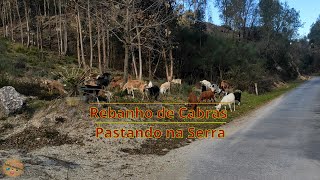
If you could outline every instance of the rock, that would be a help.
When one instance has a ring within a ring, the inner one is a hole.
[[[27,98],[16,91],[14,87],[8,86],[6,86],[0,89],[0,116],[2,116],[4,117],[14,113],[20,110],[21,110],[24,105]]]

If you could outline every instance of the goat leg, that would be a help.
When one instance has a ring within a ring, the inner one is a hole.
[[[101,107],[98,97],[96,97],[97,103],[98,103],[98,107]]]

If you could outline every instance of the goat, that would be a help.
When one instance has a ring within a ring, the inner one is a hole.
[[[108,86],[111,81],[111,74],[109,73],[103,73],[103,74],[95,76],[96,75],[91,75],[85,78],[84,85],[87,86],[94,86],[98,88],[99,89],[101,89]]]
[[[167,82],[163,83],[160,87],[160,92],[161,94],[165,94],[168,89],[170,92],[170,82]]]
[[[190,109],[196,110],[197,106],[198,105],[194,103],[198,103],[198,101],[197,96],[193,93],[195,92],[190,92],[188,96],[188,103],[193,103],[188,105],[191,107]]]
[[[147,84],[146,83],[140,80],[129,80],[122,88],[123,92],[125,90],[127,90],[128,94],[132,94],[132,95],[134,99],[134,90],[139,90],[143,96],[142,100],[143,100],[146,94],[145,95],[145,90],[147,86]],[[147,97],[148,99],[148,96]]]
[[[182,84],[182,80],[180,79],[174,79],[170,82],[176,84],[180,84],[181,85]]]
[[[123,78],[122,76],[115,76],[111,79],[114,80],[119,80]]]
[[[101,89],[98,93],[98,97],[99,99],[98,100],[102,101],[100,100],[110,102],[112,97],[113,97],[113,93],[109,91],[106,91]]]
[[[152,81],[149,81],[149,83],[147,87],[148,88],[154,87],[153,86],[153,85]]]
[[[229,106],[231,113],[232,111],[231,105],[233,102],[234,106],[234,112],[235,110],[235,95],[232,93],[229,94],[223,97],[220,103],[216,106],[215,105],[216,110],[220,111],[219,110],[221,109],[222,103],[227,103]],[[226,111],[226,107],[225,105],[225,109]]]
[[[203,92],[207,91],[207,87],[203,85],[201,87],[201,92]]]
[[[220,88],[221,87],[223,91],[225,91],[230,88],[230,85],[227,81],[223,80],[222,80],[220,84]]]
[[[114,77],[113,77],[110,83],[110,88],[112,89],[116,89],[114,88],[119,87],[121,90],[122,88],[123,87],[125,83],[123,77],[121,76],[116,76]],[[128,81],[132,80],[131,77],[131,75],[128,76]]]
[[[212,87],[216,90],[214,90],[215,94],[219,95],[220,97],[220,98],[228,94],[228,93],[220,88],[219,85],[212,83]]]
[[[64,85],[60,82],[56,80],[42,80],[42,84],[44,85],[48,88],[50,95],[54,89],[58,90],[58,91],[60,95],[64,95],[68,94],[67,91],[64,90]]]
[[[97,85],[101,87],[105,87],[108,86],[111,80],[111,74],[109,73],[104,73],[101,75],[99,75],[96,77]]]
[[[211,83],[210,82],[206,80],[203,80],[199,82],[207,88],[212,87]]]
[[[213,83],[212,82],[211,87],[215,89],[215,93],[219,93],[217,94],[221,93],[222,89],[220,89],[218,85]]]
[[[146,89],[149,93],[150,97],[155,97],[155,99],[156,101],[160,93],[160,88],[157,86],[155,85],[151,87],[147,87]]]
[[[123,87],[124,81],[123,79],[118,79],[120,80],[112,80],[110,84],[110,88],[113,89],[117,87],[119,87],[121,89]]]
[[[201,93],[199,100],[200,102],[204,100],[206,100],[207,103],[207,100],[211,100],[212,99],[214,103],[215,99],[214,91],[210,90],[207,91],[205,91]]]
[[[235,101],[239,101],[238,102],[239,107],[241,103],[241,97],[242,91],[240,90],[236,90],[234,93],[235,97]]]

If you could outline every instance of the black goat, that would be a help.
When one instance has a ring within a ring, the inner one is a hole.
[[[109,73],[103,73],[102,75],[98,75],[96,79],[97,81],[97,85],[100,86],[104,87],[108,86],[111,81],[111,74]]]
[[[242,104],[241,103],[241,93],[243,93],[239,90],[240,91],[235,91],[234,93],[235,97],[235,101],[238,101],[238,105]]]
[[[155,97],[155,99],[156,101],[160,93],[160,88],[158,86],[154,85],[155,86],[149,87],[147,89],[149,92],[150,97]]]
[[[203,85],[201,86],[202,92],[207,91],[207,87]]]

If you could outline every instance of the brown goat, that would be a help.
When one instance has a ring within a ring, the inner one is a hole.
[[[146,82],[139,80],[130,80],[122,87],[122,91],[128,90],[127,91],[130,95],[131,93],[134,99],[134,90],[139,90],[142,95],[143,95],[142,100],[143,100],[145,96],[148,98],[147,93],[145,91],[147,84]]]
[[[190,92],[188,98],[188,103],[198,103],[198,101],[197,97],[194,92]],[[197,106],[197,104],[189,104],[190,109],[196,110]]]
[[[226,81],[224,80],[222,80],[220,84],[221,89],[224,91],[225,91],[230,88],[230,84]]]
[[[124,80],[123,79],[119,79],[119,80],[112,81],[110,84],[110,88],[113,89],[119,87],[121,89],[124,84]]]
[[[206,103],[208,99],[209,100],[213,99],[214,102],[215,100],[215,96],[213,91],[209,90],[207,91],[205,91],[201,93],[200,98],[200,102],[204,100],[206,100]]]
[[[54,80],[43,80],[42,83],[43,84],[48,88],[49,92],[49,93],[53,93],[51,92],[55,89],[58,90],[59,94],[62,95],[66,95],[67,93],[68,92],[64,90],[64,86],[61,82]]]

